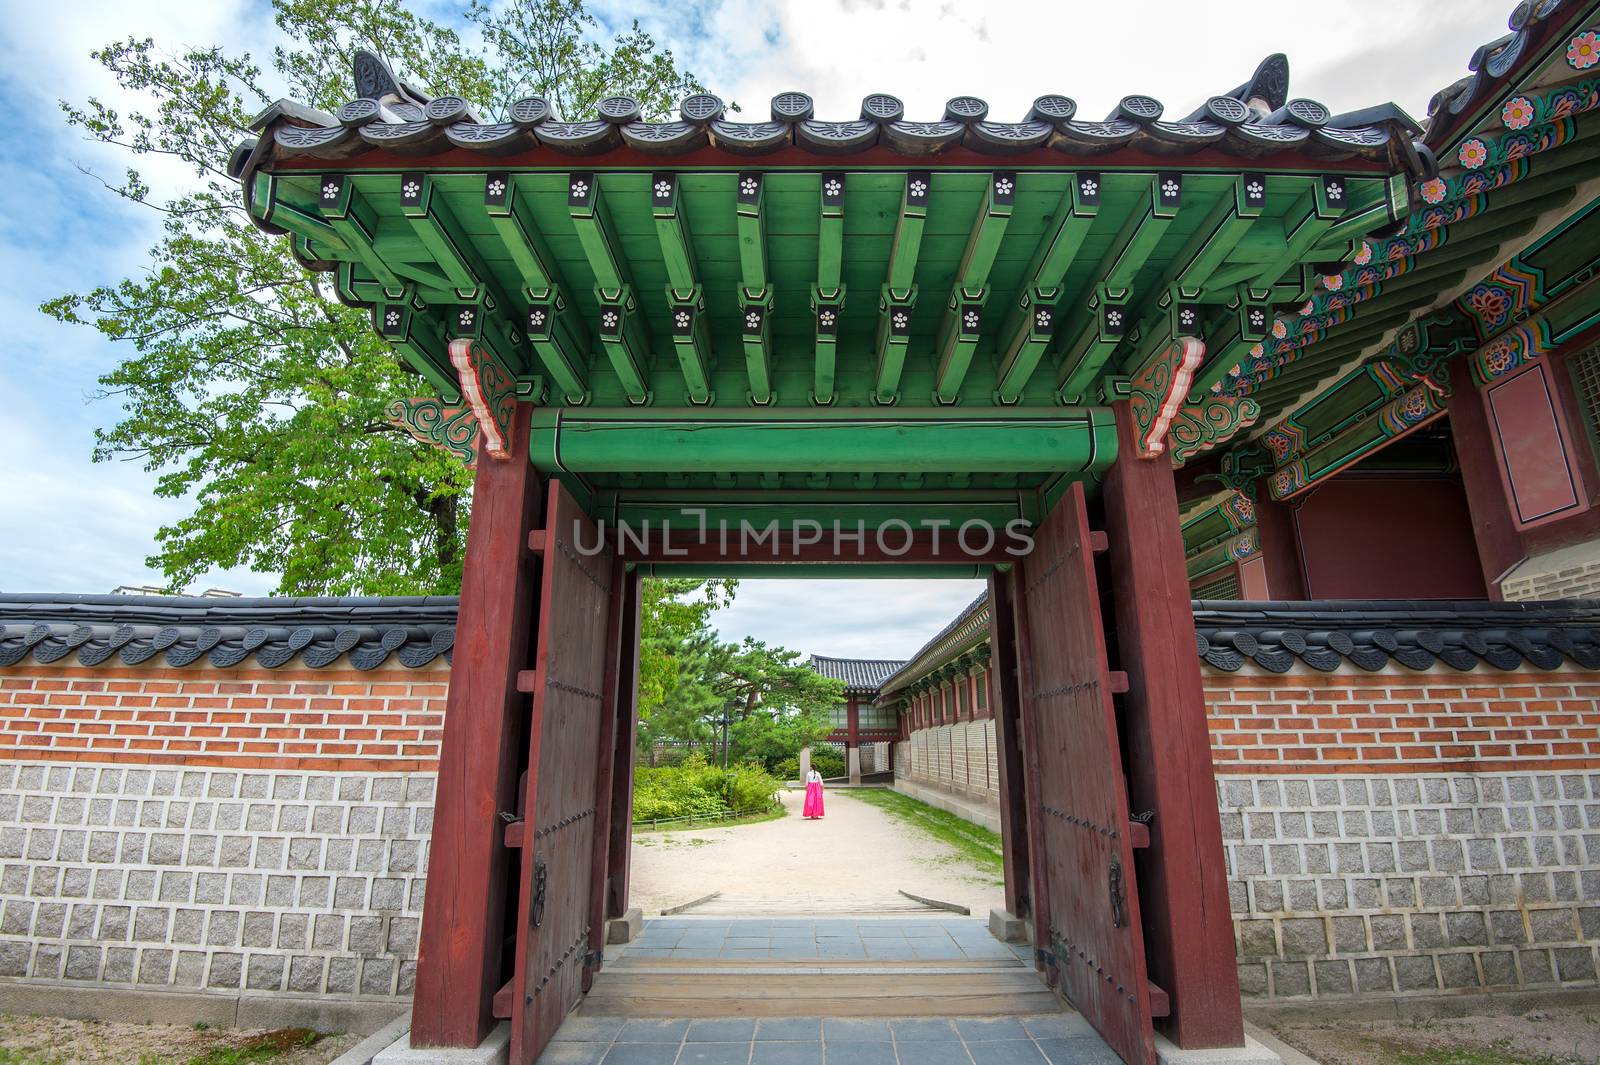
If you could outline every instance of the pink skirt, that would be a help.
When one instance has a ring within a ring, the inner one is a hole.
[[[821,783],[808,783],[806,787],[806,796],[803,808],[803,817],[808,818],[820,818],[824,816],[823,788]]]

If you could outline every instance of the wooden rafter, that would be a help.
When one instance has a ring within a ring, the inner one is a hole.
[[[588,334],[569,302],[569,291],[526,203],[527,193],[519,187],[519,176],[493,171],[485,176],[484,195],[485,211],[522,282],[522,293],[529,307],[524,322],[528,339],[554,386],[568,402],[585,403],[590,387],[587,360]]]
[[[1009,224],[1016,195],[1017,174],[1007,171],[997,171],[991,175],[959,265],[937,336],[936,401],[944,404],[953,403],[958,397],[981,333],[983,310],[990,296],[989,276]]]
[[[668,277],[666,295],[671,308],[671,335],[685,383],[688,401],[695,406],[711,400],[709,373],[712,359],[705,313],[704,290],[698,280],[693,247],[681,203],[678,175],[671,172],[657,172],[652,175],[650,192],[652,211]]]
[[[590,172],[568,173],[567,207],[583,250],[596,281],[596,295],[600,305],[596,330],[599,341],[618,377],[628,401],[635,404],[649,402],[646,372],[648,345],[629,271],[613,232],[598,175]]]
[[[764,209],[766,180],[762,172],[749,171],[738,174],[735,198],[741,281],[739,294],[742,344],[745,355],[750,401],[757,405],[771,404],[774,398],[771,367],[770,317],[773,295],[768,265],[767,239]]]
[[[1133,328],[1132,282],[1151,255],[1182,208],[1182,174],[1165,172],[1151,176],[1141,208],[1130,214],[1093,274],[1098,280],[1089,299],[1078,304],[1064,319],[1057,379],[1062,396],[1082,395],[1099,377],[1107,359]]]
[[[932,184],[931,175],[925,171],[911,171],[905,175],[900,207],[885,279],[880,291],[875,348],[877,361],[873,397],[880,405],[897,402],[901,377],[910,340],[913,316],[917,297],[917,287],[914,281]]]

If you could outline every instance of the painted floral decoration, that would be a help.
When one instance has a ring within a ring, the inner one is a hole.
[[[665,180],[659,180],[654,185],[654,190],[657,196],[661,198],[665,198],[671,194],[672,188],[671,183]]]
[[[753,331],[759,328],[761,324],[761,315],[755,311],[750,311],[745,317],[745,322],[747,329]]]
[[[1502,108],[1501,116],[1503,124],[1509,129],[1514,130],[1524,129],[1532,123],[1535,113],[1533,104],[1527,97],[1517,96],[1507,101]]]
[[[1098,182],[1092,179],[1084,179],[1080,184],[1080,189],[1083,195],[1088,196],[1094,196],[1098,191]]]
[[[1486,346],[1482,353],[1483,364],[1489,376],[1498,376],[1510,368],[1514,360],[1514,346],[1509,338],[1501,338]]]
[[[1591,30],[1577,35],[1569,43],[1566,53],[1567,62],[1576,70],[1585,70],[1600,63],[1600,39],[1595,31]]]
[[[1001,178],[995,182],[995,189],[998,194],[1003,195],[1009,194],[1013,190],[1014,186],[1013,182],[1007,178]]]
[[[910,182],[910,192],[913,197],[921,197],[927,192],[927,184],[920,180],[914,180]],[[997,182],[996,187],[997,191],[1001,191],[1002,182]]]
[[[324,198],[331,199],[337,196],[339,192],[339,185],[331,181],[323,185],[322,190]]]
[[[1510,299],[1506,290],[1490,285],[1479,285],[1467,294],[1467,301],[1474,311],[1487,327],[1497,326],[1508,317],[1510,309]]]
[[[979,324],[979,315],[977,311],[968,310],[963,317],[964,326],[969,331],[977,328]]]
[[[1272,333],[1275,338],[1282,339],[1287,337],[1288,331],[1287,325],[1282,320],[1275,320],[1272,327]]]
[[[1406,394],[1402,402],[1402,413],[1408,421],[1414,421],[1426,416],[1430,410],[1425,389],[1417,388]]]
[[[580,198],[586,197],[589,191],[588,183],[581,181],[572,182],[570,189],[572,196]]]
[[[1323,285],[1329,291],[1340,291],[1344,286],[1344,278],[1342,274],[1332,274],[1323,277]]]
[[[842,190],[842,183],[836,179],[830,179],[824,183],[824,190],[828,196],[837,196]]]
[[[619,319],[616,311],[608,310],[602,314],[602,323],[605,328],[614,328],[617,324]]]
[[[392,310],[386,313],[385,318],[386,325],[393,327],[398,325],[400,321],[400,312]]]
[[[1039,310],[1034,317],[1038,328],[1043,329],[1049,327],[1051,319],[1050,313],[1046,310]]]
[[[495,197],[499,197],[505,192],[506,186],[502,180],[496,179],[489,181],[487,188],[488,194]]]
[[[676,326],[680,329],[686,328],[689,324],[690,320],[690,314],[686,311],[681,310],[675,313],[674,318]]]
[[[740,180],[740,189],[743,194],[747,196],[755,195],[759,183],[752,177],[748,177]]]
[[[1484,141],[1478,138],[1472,138],[1462,143],[1458,151],[1458,159],[1461,165],[1469,169],[1478,169],[1486,164],[1488,157],[1488,150]]]
[[[902,311],[896,311],[892,317],[893,326],[898,329],[903,328],[907,325],[909,319],[906,313]]]
[[[416,197],[420,192],[420,184],[415,181],[406,181],[402,187],[402,192],[405,197],[410,198]]]
[[[542,310],[535,310],[530,313],[530,324],[535,327],[542,326],[545,320],[545,312]]]
[[[819,313],[819,321],[824,326],[831,326],[835,320],[835,313],[831,310],[824,310]]]
[[[1162,183],[1161,188],[1162,194],[1170,198],[1178,195],[1180,191],[1180,186],[1176,180],[1170,179]]]
[[[1106,320],[1108,324],[1113,327],[1120,326],[1124,317],[1120,311],[1113,310],[1106,313]]]
[[[1353,262],[1357,265],[1366,265],[1372,260],[1374,252],[1370,242],[1363,241],[1360,249],[1354,258]]]

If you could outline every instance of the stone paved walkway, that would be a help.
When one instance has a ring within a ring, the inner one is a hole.
[[[815,1018],[771,1019],[642,1020],[569,1017],[539,1060],[539,1065],[1047,1065],[1120,1065],[1120,1061],[1078,1015],[1066,1014],[1036,1017],[875,1020]]]

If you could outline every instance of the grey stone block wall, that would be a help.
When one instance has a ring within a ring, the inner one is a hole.
[[[268,994],[276,992],[386,997],[410,995],[423,900],[434,785],[432,773],[393,774],[0,763],[0,977]]]
[[[1572,772],[1421,775],[1222,777],[1217,780],[1242,989],[1247,997],[1284,999],[1335,996],[1419,994],[1596,985],[1596,943],[1600,941],[1600,774]]]

